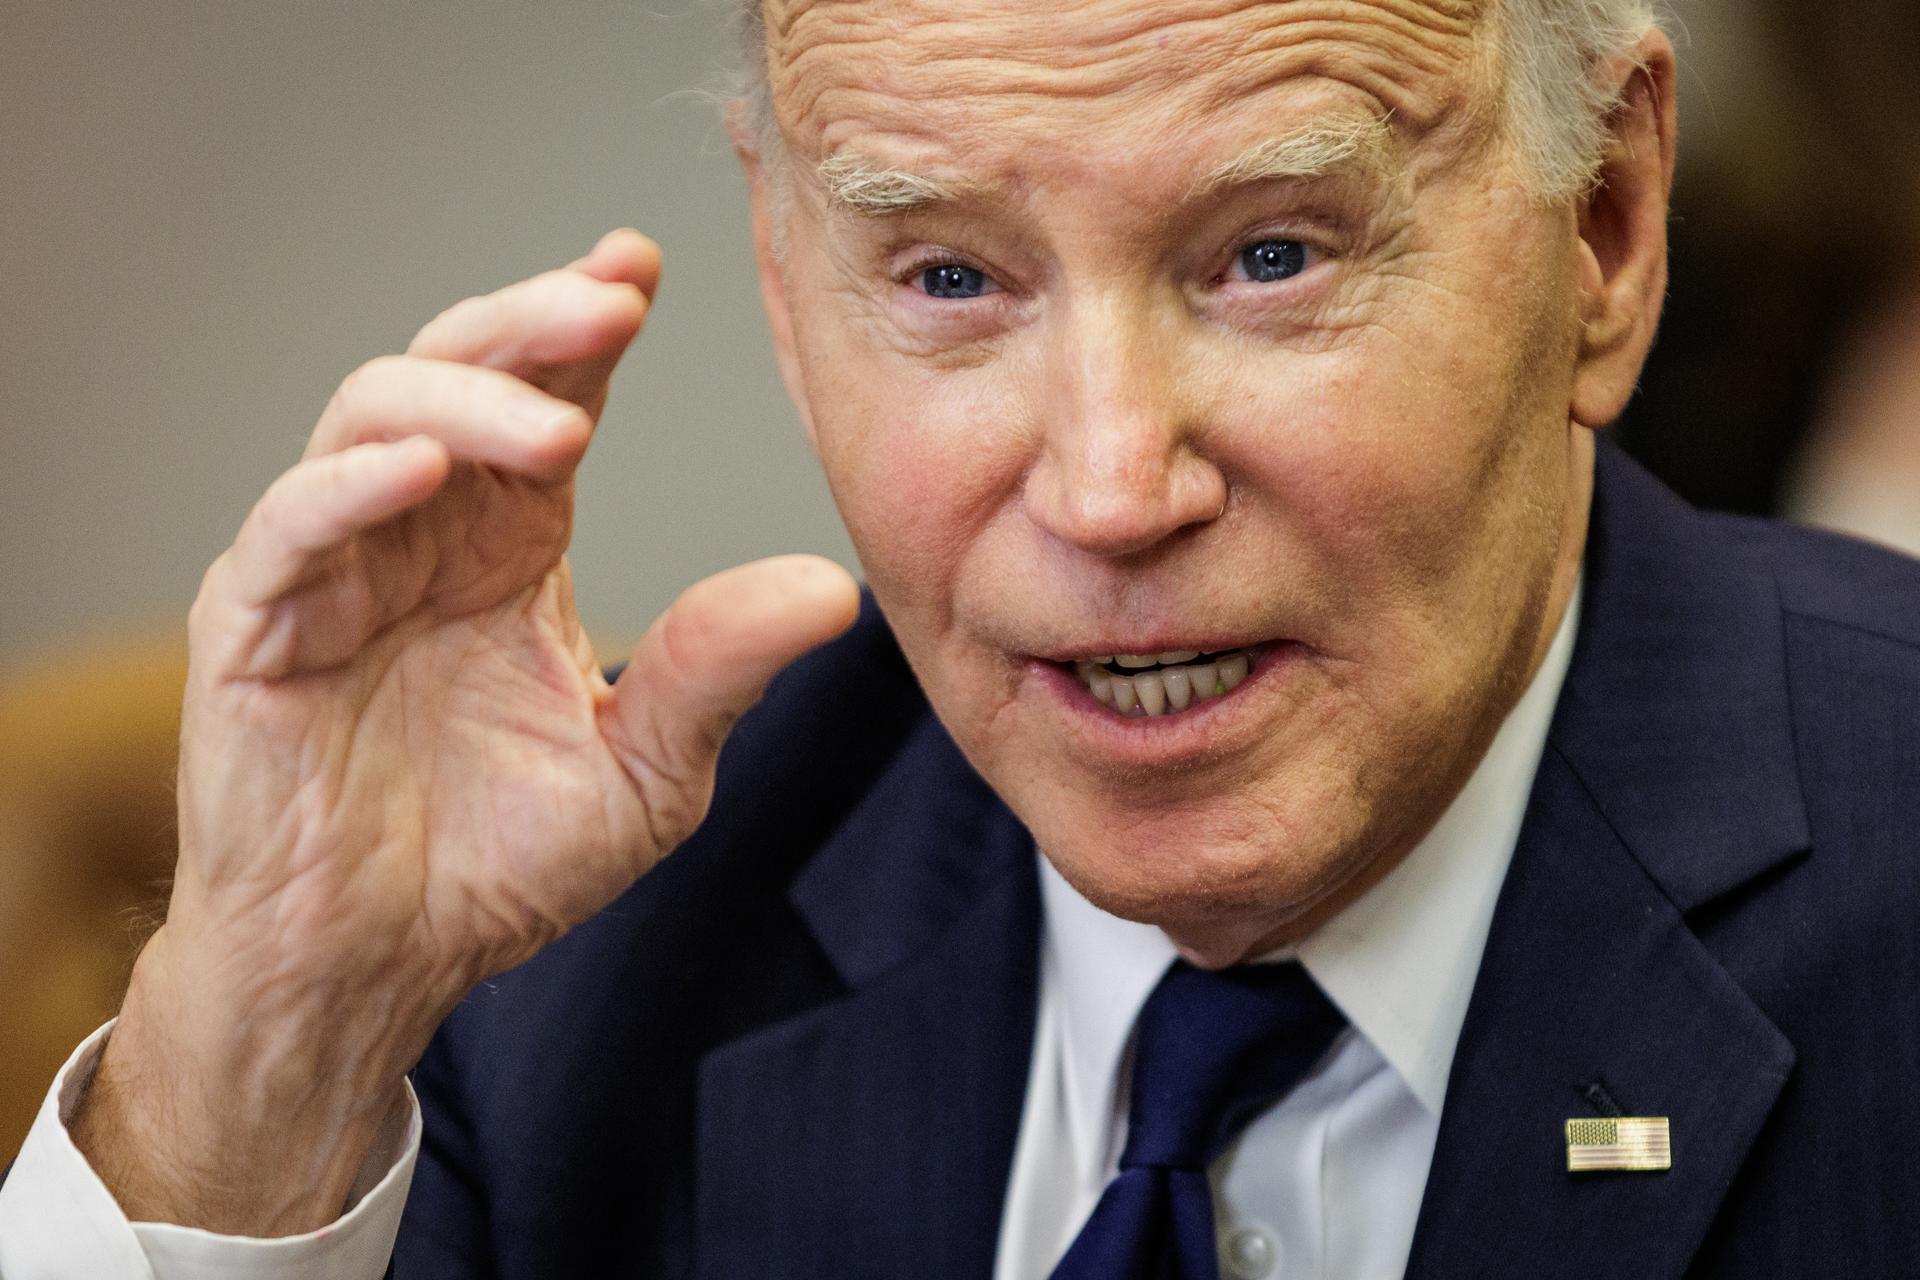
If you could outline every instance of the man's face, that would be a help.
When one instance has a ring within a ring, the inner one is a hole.
[[[1579,337],[1573,212],[1533,201],[1499,144],[1475,4],[1460,0],[1296,0],[1285,5],[1134,0],[775,3],[767,10],[772,88],[787,153],[781,262],[767,280],[783,357],[870,582],[941,719],[1075,887],[1112,912],[1160,924],[1194,956],[1215,963],[1288,939],[1346,900],[1415,844],[1460,787],[1544,649],[1578,561],[1591,456],[1587,433],[1568,419]],[[1096,657],[1228,655],[1133,681],[1134,709]]]

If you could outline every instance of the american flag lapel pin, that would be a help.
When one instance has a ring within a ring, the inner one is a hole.
[[[1569,1118],[1565,1124],[1568,1172],[1631,1171],[1666,1171],[1672,1166],[1668,1117]]]

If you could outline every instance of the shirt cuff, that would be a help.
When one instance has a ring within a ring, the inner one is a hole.
[[[267,1239],[230,1236],[168,1224],[130,1222],[71,1139],[66,1126],[89,1085],[113,1025],[111,1021],[83,1042],[58,1074],[0,1194],[0,1275],[9,1280],[192,1280],[380,1280],[387,1268],[421,1142],[421,1114],[410,1083],[384,1121],[356,1180],[342,1218],[304,1235]]]

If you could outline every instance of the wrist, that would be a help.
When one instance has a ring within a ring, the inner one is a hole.
[[[171,1222],[231,1235],[278,1236],[309,1231],[336,1219],[383,1120],[401,1096],[404,1076],[432,1029],[400,1024],[356,1002],[315,1002],[308,993],[246,992],[200,970],[190,949],[175,947],[163,928],[140,959],[121,1016],[102,1053],[92,1084],[71,1123],[72,1136],[131,1219]]]

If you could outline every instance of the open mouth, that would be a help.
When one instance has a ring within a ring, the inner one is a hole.
[[[1105,655],[1086,658],[1066,664],[1098,701],[1124,716],[1149,717],[1178,713],[1212,698],[1223,697],[1246,680],[1259,651],[1257,647],[1214,652],[1178,651],[1144,655]]]

